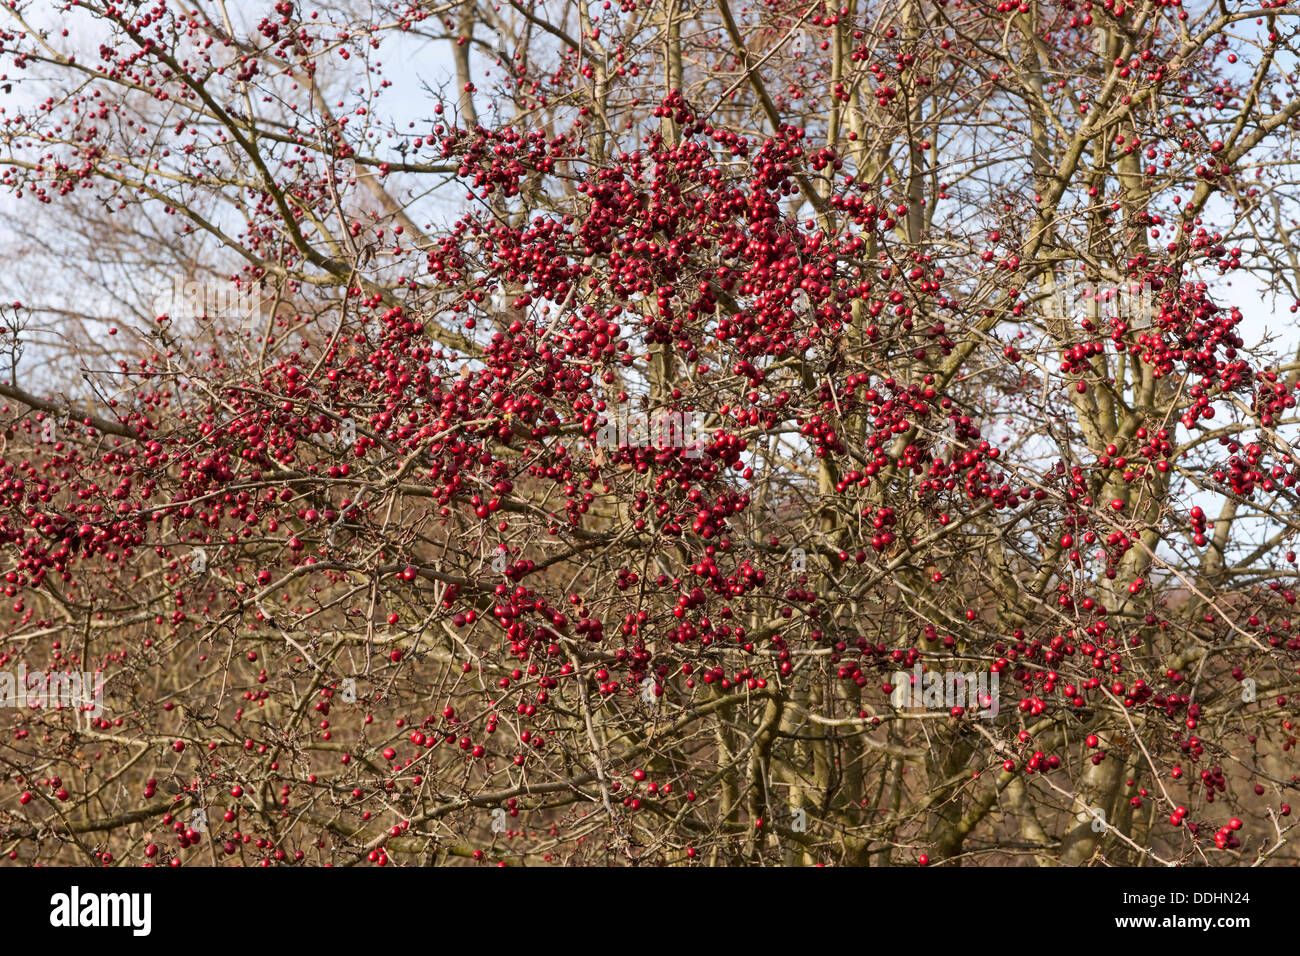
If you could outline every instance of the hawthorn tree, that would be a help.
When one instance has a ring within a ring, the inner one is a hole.
[[[669,0],[409,3],[7,2],[0,37],[0,180],[8,195],[15,298],[4,306],[0,534],[5,592],[0,667],[103,672],[103,708],[12,706],[0,711],[0,852],[23,864],[813,864],[1295,864],[1289,840],[1300,648],[1294,606],[1297,340],[1286,332],[1299,299],[1295,6],[1283,0],[906,0],[891,4]],[[991,695],[912,707],[911,680],[922,674],[982,674]],[[617,423],[671,415],[681,427],[640,440]]]

